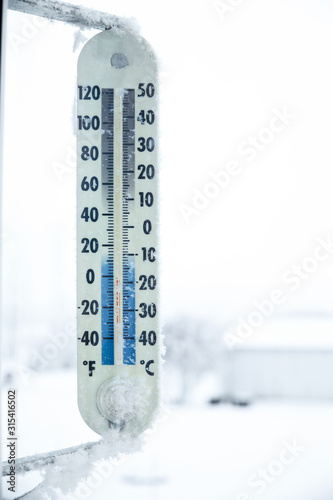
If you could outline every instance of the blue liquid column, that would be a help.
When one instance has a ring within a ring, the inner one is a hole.
[[[134,89],[126,89],[124,93],[123,102],[123,363],[129,365],[134,365],[136,361],[135,336],[135,258],[134,254],[130,253],[132,233],[134,235],[134,228],[129,218],[130,213],[134,213],[135,173],[135,94]]]
[[[114,191],[114,116],[114,89],[102,89],[102,110],[101,114],[102,130],[101,142],[102,146],[102,163],[101,167],[102,171],[101,175],[102,181],[102,214],[104,221],[107,220],[107,225],[105,224],[107,235],[105,235],[108,242],[102,245],[101,282],[102,320],[101,318],[102,342],[101,348],[102,354],[102,365],[114,365],[114,279],[113,275],[114,251],[114,237],[113,233],[114,215],[114,205],[113,201]]]

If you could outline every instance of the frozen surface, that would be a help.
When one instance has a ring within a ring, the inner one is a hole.
[[[247,407],[240,407],[228,405],[207,406],[163,407],[163,418],[153,430],[145,435],[143,448],[141,440],[131,441],[114,433],[105,447],[96,452],[92,460],[84,453],[59,459],[56,465],[43,472],[45,479],[41,487],[27,496],[27,500],[74,498],[108,499],[112,498],[131,499],[182,499],[201,500],[208,497],[213,500],[248,500],[259,498],[274,500],[284,498],[288,500],[331,500],[333,493],[333,481],[331,472],[333,467],[333,404],[329,402],[259,402]],[[83,422],[76,407],[75,373],[51,373],[31,380],[29,384],[18,388],[18,448],[20,456],[53,450],[99,439]],[[40,479],[36,473],[18,479],[19,492],[29,491]],[[108,460],[99,460],[108,455]]]
[[[47,19],[60,21],[80,27],[84,29],[90,28],[101,29],[108,29],[112,26],[119,26],[136,28],[136,24],[134,19],[128,20],[105,12],[101,12],[93,8],[87,8],[82,6],[78,6],[61,1],[53,0],[29,0],[29,2],[17,0],[9,0],[9,8],[25,13],[47,18]]]

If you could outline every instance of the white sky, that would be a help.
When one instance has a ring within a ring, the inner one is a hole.
[[[333,279],[333,254],[320,262],[309,259],[304,265],[315,266],[294,291],[285,279],[290,269],[314,254],[318,238],[332,236],[333,126],[333,74],[331,61],[333,44],[333,9],[329,2],[322,0],[245,0],[221,16],[211,0],[155,2],[87,0],[78,3],[118,15],[135,18],[143,35],[155,49],[161,63],[160,141],[161,157],[161,241],[163,256],[163,306],[165,318],[183,312],[224,322],[246,315],[253,309],[253,301],[267,299],[275,288],[280,288],[286,300],[276,313],[307,311],[332,313]],[[7,21],[9,31],[4,189],[4,305],[8,315],[14,312],[18,322],[46,323],[57,318],[60,326],[69,318],[75,316],[75,173],[71,151],[75,148],[72,121],[77,53],[73,54],[73,28],[54,22],[27,32],[26,22],[37,23],[35,18],[11,12]],[[211,179],[209,173],[220,171],[232,160],[238,162],[238,175],[233,176],[229,185],[186,223],[180,210],[181,205],[191,206],[196,189],[203,193]],[[244,142],[257,135],[270,141],[248,161]],[[275,115],[274,109],[294,116],[287,124],[279,121],[281,131],[263,132]],[[56,162],[67,165],[68,171],[59,179],[55,172]]]

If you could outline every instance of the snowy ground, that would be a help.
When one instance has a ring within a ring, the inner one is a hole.
[[[116,463],[104,465],[103,473],[96,468],[91,478],[77,485],[73,474],[73,487],[77,491],[71,495],[55,494],[52,498],[105,500],[114,498],[143,500],[202,500],[206,498],[213,500],[281,500],[331,500],[333,496],[333,429],[333,402],[259,402],[246,407],[238,407],[229,405],[172,407],[164,408],[164,418],[148,436],[142,452],[124,456]],[[18,452],[20,456],[48,451],[99,439],[83,422],[76,407],[75,392],[75,374],[67,372],[39,375],[27,385],[18,385]],[[38,474],[30,474],[18,480],[19,494],[28,491],[39,479]],[[52,481],[61,486],[64,476],[53,471]],[[25,497],[26,500],[50,498],[35,492]],[[3,446],[3,459],[7,452]],[[16,498],[5,494],[4,498]]]

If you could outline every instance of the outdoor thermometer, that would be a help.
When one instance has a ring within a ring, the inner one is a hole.
[[[85,44],[79,56],[77,91],[77,328],[78,356],[78,404],[83,419],[96,433],[103,434],[110,428],[115,428],[134,436],[146,429],[158,407],[159,393],[160,336],[158,290],[158,165],[157,104],[158,94],[156,61],[152,50],[146,41],[130,30],[115,27],[98,34]]]

